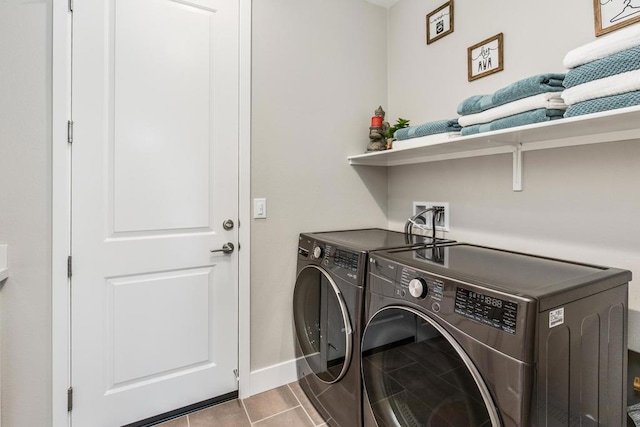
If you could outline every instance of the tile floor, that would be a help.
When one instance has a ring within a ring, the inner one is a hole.
[[[250,397],[243,400],[238,399],[222,403],[157,425],[156,427],[247,427],[251,426],[262,427],[305,427],[328,426],[308,400],[298,383],[294,382]]]

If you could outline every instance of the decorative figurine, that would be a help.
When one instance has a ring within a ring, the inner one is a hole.
[[[375,114],[372,118],[369,130],[369,137],[370,141],[367,148],[367,151],[382,151],[387,149],[387,133],[390,126],[388,122],[384,121],[385,112],[380,105],[375,111]]]

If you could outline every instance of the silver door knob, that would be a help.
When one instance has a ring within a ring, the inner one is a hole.
[[[222,252],[226,254],[230,254],[234,251],[235,247],[233,243],[229,242],[228,242],[224,244],[223,245],[221,249],[212,250],[210,251],[211,253]]]
[[[229,219],[228,219],[223,222],[223,228],[226,230],[230,230],[234,228],[234,224],[233,220]]]

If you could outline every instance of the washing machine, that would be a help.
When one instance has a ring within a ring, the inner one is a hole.
[[[352,427],[361,425],[361,384],[359,350],[362,324],[364,287],[369,255],[373,251],[388,248],[426,247],[432,242],[432,238],[379,229],[360,229],[352,230],[300,234],[297,261],[297,274],[293,298],[293,312],[296,342],[297,370],[300,385],[320,414],[333,426]]]
[[[365,324],[361,346],[361,367],[363,379],[363,426],[490,427],[623,426],[625,421],[627,346],[627,290],[631,275],[630,271],[565,261],[469,244],[458,243],[433,249],[381,251],[371,254],[365,298]]]

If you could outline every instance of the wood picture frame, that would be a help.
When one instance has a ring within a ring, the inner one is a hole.
[[[454,31],[454,25],[453,12],[454,14],[453,0],[451,0],[426,15],[426,43],[428,45],[438,40]]]
[[[498,34],[472,46],[467,49],[468,79],[469,82],[486,76],[503,70],[504,66],[503,62],[504,58],[503,51],[503,33]]]
[[[607,1],[603,5],[602,0],[593,0],[595,31],[595,35],[598,37],[634,23],[640,22],[640,2]],[[631,4],[636,2],[636,7]]]

